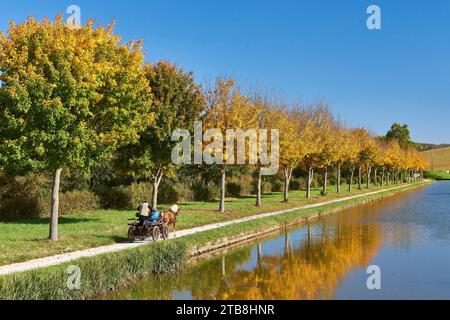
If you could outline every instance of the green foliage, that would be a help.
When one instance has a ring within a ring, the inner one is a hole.
[[[397,140],[400,144],[403,147],[407,147],[412,145],[413,143],[411,139],[410,134],[409,128],[407,124],[402,125],[398,123],[394,123],[391,127],[389,131],[387,132],[386,137],[387,140]]]
[[[147,183],[140,183],[136,184],[132,184],[129,186],[120,186],[112,188],[107,188],[99,189],[98,192],[100,194],[102,205],[106,208],[128,210],[134,210],[141,203],[145,200],[149,201],[151,199],[152,189],[152,185]]]
[[[128,46],[120,44],[120,38],[114,35],[111,26],[94,28],[92,20],[79,29],[70,29],[65,25],[61,15],[54,22],[44,19],[41,24],[32,18],[21,24],[12,24],[7,36],[2,34],[0,42],[0,127],[2,131],[0,138],[0,160],[7,174],[19,172],[55,170],[57,168],[73,168],[86,171],[100,160],[109,156],[116,147],[136,140],[138,131],[152,120],[149,110],[151,103],[149,86],[142,72],[143,57],[140,43],[135,43]]]
[[[207,185],[195,185],[193,190],[194,194],[194,197],[196,201],[209,201],[217,199],[219,194],[219,187],[215,184],[211,183]]]
[[[164,204],[172,204],[176,203],[180,204],[189,202],[194,200],[194,192],[192,189],[192,187],[184,183],[176,182],[170,180],[162,183],[159,193],[159,201]]]
[[[172,134],[175,129],[185,129],[193,131],[194,121],[198,119],[204,107],[204,100],[201,87],[196,84],[192,72],[186,73],[175,65],[161,61],[153,65],[147,64],[144,69],[145,77],[148,81],[152,91],[155,115],[155,121],[142,133],[138,142],[120,149],[116,163],[116,167],[126,175],[130,175],[134,179],[139,180],[156,179],[162,174],[171,174],[173,169],[171,154],[172,149],[177,142],[171,141]]]
[[[241,196],[242,190],[242,189],[241,185],[237,182],[228,182],[226,185],[226,193],[228,197],[233,197],[237,198]]]
[[[34,173],[30,173],[24,176],[17,176],[12,178],[4,177],[0,177],[0,200],[3,199],[21,198],[33,196],[48,195],[49,193],[49,185],[51,180],[48,176]]]

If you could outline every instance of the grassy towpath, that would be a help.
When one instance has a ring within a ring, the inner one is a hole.
[[[254,198],[249,198],[230,201],[229,206],[230,212],[226,214],[219,214],[211,208],[216,203],[191,203],[183,206],[184,212],[182,216],[184,220],[180,218],[181,231],[178,231],[176,237],[181,237],[234,224],[286,213],[304,209],[308,209],[346,201],[384,192],[388,190],[393,190],[407,187],[409,185],[401,185],[393,187],[385,188],[377,187],[370,190],[356,190],[351,193],[346,192],[339,195],[331,193],[325,197],[320,196],[316,193],[313,199],[309,200],[303,199],[303,193],[294,194],[288,204],[279,201],[280,194],[265,195],[266,208],[256,208],[253,204]],[[41,243],[41,250],[38,250],[42,256],[31,261],[25,258],[28,254],[20,252],[20,257],[9,254],[17,259],[22,258],[24,262],[0,266],[0,275],[8,274],[56,265],[84,257],[94,256],[110,252],[115,252],[145,245],[146,241],[138,243],[126,243],[124,238],[120,236],[111,239],[117,243],[108,245],[91,247],[83,250],[72,250],[54,255],[44,255],[50,251],[45,247],[54,243],[41,239],[30,240],[31,244]],[[130,214],[130,212],[103,211],[90,214],[81,215],[83,219],[78,226],[85,224],[86,228],[83,233],[83,228],[76,228],[79,232],[71,232],[72,237],[80,237],[73,240],[82,243],[83,235],[87,236],[92,232],[92,238],[99,237],[107,230],[108,223],[115,220],[110,216],[118,216],[125,227],[120,226],[122,234],[126,234],[126,219]],[[85,216],[104,214],[104,219],[97,218],[105,224],[99,231],[93,232],[94,225],[99,229],[98,221],[92,222]],[[4,233],[0,232],[0,237],[4,237]],[[28,250],[23,247],[17,250]],[[16,247],[20,245],[13,245],[9,247]],[[1,250],[3,256],[6,252]],[[202,214],[207,217],[198,216]],[[0,241],[3,248],[4,243]],[[86,242],[92,244],[97,242]],[[109,237],[102,237],[103,240]],[[75,218],[71,216],[65,218]],[[172,238],[176,236],[171,234]],[[75,245],[69,248],[73,249]]]

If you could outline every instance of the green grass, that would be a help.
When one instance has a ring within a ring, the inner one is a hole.
[[[425,177],[428,179],[441,180],[450,180],[450,173],[449,173],[442,171],[429,171],[425,173]]]
[[[0,278],[0,300],[7,299],[89,299],[109,292],[153,273],[163,271],[172,272],[182,268],[190,251],[221,239],[228,239],[246,234],[262,231],[275,226],[281,226],[302,221],[307,217],[321,213],[327,213],[339,209],[378,199],[401,191],[414,188],[418,185],[407,185],[402,188],[360,198],[322,206],[318,208],[305,209],[228,226],[154,244],[150,244],[137,248],[115,253],[103,254],[95,257],[83,258],[57,266],[6,276]],[[77,290],[67,290],[66,282],[68,277],[66,270],[69,265],[75,265],[81,268],[81,288]]]
[[[188,256],[184,242],[166,241],[144,246],[138,248],[81,259],[68,263],[44,269],[39,269],[17,274],[0,277],[0,300],[53,300],[86,299],[125,285],[131,281],[162,271],[171,273],[183,267]],[[81,272],[80,289],[69,289],[67,285],[69,275],[66,269],[72,265],[79,267]]]
[[[59,226],[60,240],[56,242],[47,241],[49,218],[0,223],[0,265],[15,263],[43,257],[126,241],[128,219],[134,217],[134,211],[101,210],[93,212],[60,217]],[[374,186],[369,189],[358,190],[355,186],[352,192],[346,191],[348,187],[344,186],[341,194],[335,193],[335,188],[330,187],[328,196],[320,196],[320,189],[314,189],[312,199],[306,199],[304,191],[291,191],[289,204],[282,202],[282,193],[275,193],[263,195],[263,206],[259,208],[255,207],[255,197],[248,197],[237,199],[229,199],[226,203],[227,212],[223,214],[217,212],[218,203],[214,201],[208,202],[193,202],[181,205],[181,212],[177,229],[179,230],[234,219],[266,212],[295,207],[373,191],[380,190],[387,187]]]

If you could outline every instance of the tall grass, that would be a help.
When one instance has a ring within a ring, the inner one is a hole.
[[[185,241],[174,241],[160,242],[121,252],[105,254],[94,257],[84,258],[59,266],[0,277],[0,300],[55,300],[86,299],[113,290],[130,282],[153,273],[172,272],[182,267],[186,261],[187,253]],[[69,276],[67,269],[71,264],[80,268],[81,274],[80,289],[69,289],[67,283]]]

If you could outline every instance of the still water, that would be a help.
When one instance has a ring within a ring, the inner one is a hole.
[[[441,182],[412,191],[402,193],[374,203],[347,210],[306,225],[299,226],[252,242],[238,248],[231,249],[216,256],[201,260],[178,274],[157,276],[142,280],[125,289],[115,292],[107,299],[450,299],[450,182]],[[367,289],[367,267],[375,264],[381,269],[381,290],[371,290]]]

